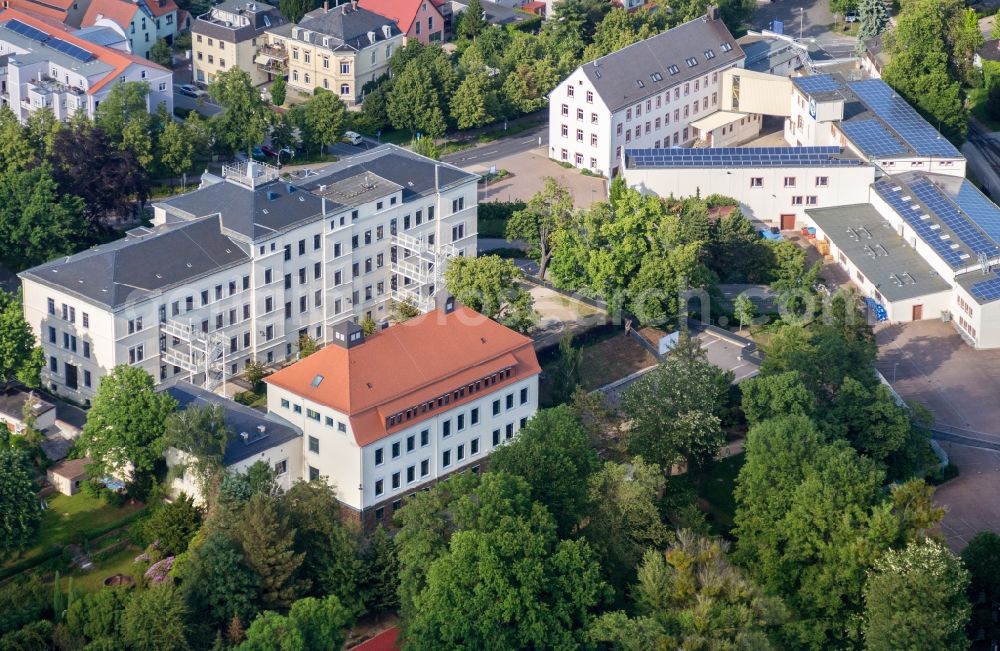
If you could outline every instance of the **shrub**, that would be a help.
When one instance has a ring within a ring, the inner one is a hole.
[[[234,396],[234,400],[239,403],[248,406],[252,406],[260,397],[252,391],[243,391],[235,394]]]

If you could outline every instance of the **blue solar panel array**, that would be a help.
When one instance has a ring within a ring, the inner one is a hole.
[[[943,223],[968,246],[973,253],[987,253],[994,256],[997,251],[997,245],[986,236],[938,187],[925,178],[917,178],[908,183],[910,190]]]
[[[880,118],[894,129],[918,155],[925,156],[960,157],[958,150],[919,115],[904,99],[900,97],[883,81],[876,79],[849,82],[848,87]]]
[[[892,181],[881,180],[875,183],[875,190],[913,229],[952,269],[958,269],[966,266],[970,257],[969,253],[950,240],[941,238],[940,225],[930,218],[918,204],[914,203],[908,193]]]
[[[994,270],[991,277],[987,279],[973,284],[970,288],[970,292],[975,298],[985,301],[990,301],[1000,299],[1000,274]]]
[[[65,40],[53,37],[42,31],[15,19],[12,19],[3,24],[6,28],[25,37],[46,45],[82,62],[87,62],[97,58],[92,53]]]
[[[907,153],[907,147],[876,119],[850,121],[842,123],[841,128],[846,135],[865,153],[872,156],[899,155]]]
[[[989,236],[996,242],[1000,242],[1000,208],[986,197],[968,180],[963,179],[957,196],[952,198],[966,214]]]
[[[841,158],[841,148],[834,146],[821,147],[766,147],[746,148],[738,147],[704,148],[635,149],[625,150],[629,168],[706,167],[763,167],[859,165],[863,162],[855,158]]]
[[[809,94],[834,91],[840,88],[841,84],[831,75],[818,75],[793,78],[793,81],[798,88],[804,92]]]

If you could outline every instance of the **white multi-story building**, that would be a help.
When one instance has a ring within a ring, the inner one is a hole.
[[[531,340],[449,299],[439,309],[365,337],[355,323],[338,323],[331,345],[268,377],[268,411],[303,430],[303,479],[325,478],[335,486],[338,498],[368,527],[390,518],[406,497],[449,474],[468,469],[477,473],[490,451],[514,437],[537,410],[539,366]]]
[[[720,110],[722,71],[744,65],[744,52],[713,9],[709,14],[580,66],[549,94],[549,157],[611,177],[617,174],[624,149],[684,146],[695,143],[697,132],[690,124]],[[747,121],[748,113],[732,113],[727,116],[728,123]]]
[[[830,147],[660,149],[656,150],[626,150],[623,176],[629,187],[665,198],[719,194],[739,200],[742,211],[748,217],[763,224],[789,230],[806,224],[806,209],[864,203],[868,201],[869,188],[876,178],[876,168],[839,147]]]
[[[211,388],[242,370],[249,359],[274,364],[296,354],[300,335],[309,335],[322,344],[331,340],[329,326],[345,320],[388,320],[391,300],[411,302],[421,310],[432,309],[448,257],[476,255],[476,175],[388,145],[285,182],[274,168],[254,163],[226,167],[224,178],[206,176],[200,189],[154,205],[154,227],[137,229],[123,239],[22,272],[25,314],[44,349],[47,362],[42,379],[51,390],[84,404],[92,397],[100,377],[120,363],[141,366],[159,380],[184,379]]]
[[[35,110],[49,108],[57,119],[65,120],[80,110],[92,118],[100,102],[118,82],[144,82],[150,87],[147,101],[150,112],[155,112],[162,103],[170,114],[173,110],[172,72],[152,62],[129,53],[86,40],[65,26],[13,9],[0,10],[0,104],[6,104],[23,123]]]

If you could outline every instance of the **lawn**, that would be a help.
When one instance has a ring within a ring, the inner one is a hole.
[[[1000,131],[1000,120],[993,119],[987,110],[988,95],[989,93],[986,88],[976,88],[968,90],[968,100],[971,106],[971,111],[974,117],[991,131]]]
[[[736,506],[733,493],[736,477],[745,460],[745,455],[741,453],[714,463],[711,469],[698,475],[696,479],[697,491],[699,502],[698,506],[707,513],[710,526],[713,534],[728,537],[733,525],[733,518]]]
[[[81,542],[85,539],[106,531],[118,523],[128,521],[135,512],[142,509],[142,505],[126,505],[119,507],[106,504],[101,498],[90,497],[82,492],[70,497],[58,493],[47,498],[49,508],[43,512],[38,539],[35,545],[3,565],[5,567],[26,561],[40,555],[54,547],[61,547],[74,542]]]
[[[120,574],[131,576],[134,580],[138,580],[137,571],[144,571],[144,567],[136,568],[134,560],[142,551],[138,546],[128,545],[123,549],[116,552],[99,562],[95,562],[95,567],[90,571],[85,573],[78,570],[73,573],[74,587],[77,591],[94,592],[104,587],[104,580],[113,575]]]
[[[591,391],[604,386],[649,366],[656,364],[656,359],[644,348],[630,337],[624,336],[620,330],[609,331],[609,335],[596,341],[583,344],[583,357],[580,370],[581,386],[584,390]],[[543,379],[540,388],[540,402],[544,405],[550,405],[548,397],[550,389],[547,381]],[[554,356],[543,364],[543,370],[554,368],[558,361],[558,357]]]

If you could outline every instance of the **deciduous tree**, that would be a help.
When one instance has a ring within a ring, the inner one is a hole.
[[[43,163],[27,170],[0,175],[0,259],[11,269],[20,270],[43,263],[57,256],[75,253],[81,246],[81,240],[86,237],[87,231],[82,217],[84,208],[83,202],[76,196],[61,193],[49,166]]]
[[[16,381],[33,388],[40,386],[40,371],[44,364],[44,354],[24,316],[23,307],[23,294],[20,288],[15,295],[0,291],[0,383],[8,385]]]
[[[532,295],[517,284],[523,273],[512,261],[493,255],[473,258],[459,257],[450,260],[445,273],[447,289],[457,300],[483,315],[519,332],[527,332],[536,320]]]
[[[22,452],[11,446],[9,440],[2,440],[0,444],[0,556],[6,557],[15,552],[21,551],[31,544],[37,532],[41,518],[38,498],[36,494],[36,486],[29,471],[28,464]]]
[[[303,141],[322,152],[327,145],[338,142],[345,132],[346,109],[340,98],[330,91],[318,89],[317,93],[308,99],[302,106],[302,125],[304,136]]]
[[[362,555],[363,569],[359,584],[362,588],[363,599],[366,611],[379,614],[396,610],[399,605],[398,589],[399,585],[399,564],[394,541],[380,524],[369,538]]]
[[[254,606],[260,585],[259,580],[243,561],[243,554],[226,535],[218,531],[209,531],[205,537],[188,552],[181,576],[183,593],[191,611],[196,612],[210,625],[218,630],[227,626],[235,617],[248,622],[255,611]]]
[[[500,111],[499,102],[490,80],[485,71],[477,70],[466,75],[451,98],[450,105],[450,111],[452,118],[459,129],[467,129],[481,127],[495,121]]]
[[[395,80],[388,98],[387,109],[388,117],[395,128],[408,130],[412,133],[436,137],[443,137],[446,127],[445,115],[441,107],[442,103],[440,92],[435,86],[430,72],[415,59],[409,63]]]
[[[185,602],[171,584],[151,587],[133,594],[121,615],[121,641],[129,648],[138,651],[185,651],[190,648],[186,635],[186,627],[185,620],[189,614]]]
[[[278,75],[275,79],[270,88],[269,91],[272,103],[276,106],[281,106],[284,104],[286,97],[287,86],[283,75]]]
[[[201,524],[202,513],[195,505],[192,499],[186,495],[182,494],[171,502],[165,502],[156,507],[151,516],[143,523],[143,530],[147,539],[152,542],[157,541],[161,549],[168,553],[179,554],[186,550],[191,539],[198,531]]]
[[[551,177],[545,177],[543,189],[534,195],[522,210],[514,212],[506,226],[506,237],[508,241],[520,239],[528,243],[530,255],[535,256],[539,263],[539,276],[543,280],[552,254],[552,249],[555,243],[554,236],[568,221],[573,212],[573,200],[567,188]]]
[[[253,83],[248,73],[237,67],[233,67],[228,70],[218,74],[215,80],[209,87],[209,94],[222,107],[223,111],[212,118],[213,128],[218,141],[234,150],[243,151],[249,155],[253,146],[260,144],[268,132],[268,128],[271,122],[271,114]]]

